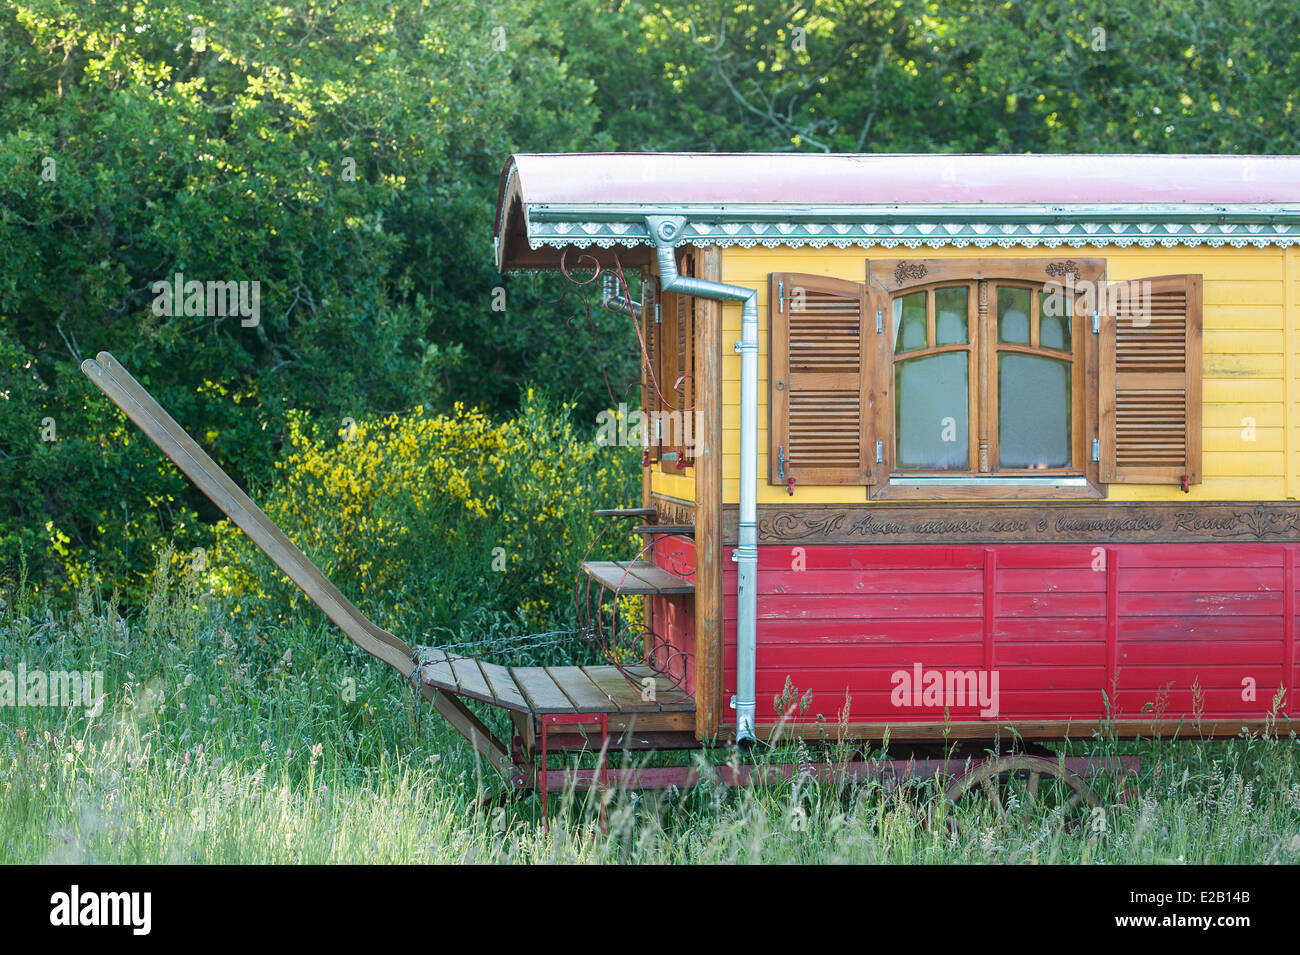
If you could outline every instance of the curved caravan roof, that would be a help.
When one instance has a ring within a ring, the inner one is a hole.
[[[494,238],[497,264],[502,270],[557,267],[562,250],[624,248],[625,265],[645,260],[651,241],[643,218],[648,215],[684,216],[688,223],[674,241],[692,245],[974,246],[1195,245],[1290,245],[1300,241],[1300,157],[1151,155],[901,155],[599,153],[591,154],[514,154],[501,174]]]

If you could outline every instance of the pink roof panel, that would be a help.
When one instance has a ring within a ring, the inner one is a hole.
[[[1066,155],[900,155],[603,153],[599,154],[519,154],[513,157],[525,205],[566,204],[641,204],[667,206],[691,204],[857,205],[932,204],[1164,204],[1179,203],[1256,205],[1300,202],[1300,157],[1076,154]]]

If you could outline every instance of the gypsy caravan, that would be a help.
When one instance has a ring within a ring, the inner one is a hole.
[[[493,250],[500,270],[553,270],[604,284],[603,305],[625,315],[641,362],[644,448],[641,507],[606,515],[643,536],[642,553],[574,568],[585,604],[640,594],[646,622],[634,632],[593,613],[590,636],[609,653],[607,666],[524,668],[410,647],[365,619],[107,355],[86,371],[355,640],[401,671],[517,786],[549,789],[547,753],[582,747],[685,749],[794,736],[916,748],[1015,739],[1028,746],[1092,735],[1226,737],[1267,728],[1287,731],[1297,675],[1296,570],[1300,513],[1300,159],[1290,157],[574,154],[511,156],[501,176]],[[514,740],[499,742],[465,704],[467,698],[510,710]],[[628,770],[628,785],[682,785],[693,769]]]

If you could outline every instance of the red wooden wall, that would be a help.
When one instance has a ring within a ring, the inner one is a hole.
[[[694,599],[690,596],[670,596],[647,599],[654,664],[673,677],[680,677],[683,688],[694,694],[694,654],[695,646]],[[680,577],[694,581],[695,552],[693,539],[679,537],[661,537],[656,540],[654,560],[657,565]]]
[[[1193,684],[1203,689],[1202,719],[1264,717],[1281,682],[1292,688],[1297,680],[1295,545],[1245,544],[1023,545],[992,546],[866,545],[759,546],[757,699],[759,723],[775,721],[774,700],[790,677],[799,693],[813,691],[811,707],[798,719],[834,721],[848,693],[851,722],[943,722],[943,708],[892,704],[893,674],[919,663],[927,670],[997,670],[999,683],[998,719],[1094,719],[1104,716],[1104,689],[1115,719],[1149,719],[1165,693],[1164,717],[1193,716]],[[685,647],[691,645],[690,598],[660,602],[655,625],[661,640]],[[728,548],[724,554],[726,605],[725,699],[735,692],[735,567]],[[692,568],[690,541],[662,542],[656,562],[669,569]],[[979,720],[978,706],[949,707],[953,721]],[[1243,700],[1243,678],[1255,680],[1255,701]]]

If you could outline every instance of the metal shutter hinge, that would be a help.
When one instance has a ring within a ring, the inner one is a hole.
[[[1098,438],[1094,438],[1092,441],[1092,462],[1100,462],[1100,442]]]
[[[1092,330],[1094,334],[1098,334],[1100,330],[1100,317],[1098,311],[1093,311],[1092,316]]]
[[[883,443],[880,439],[875,442],[875,457],[876,463],[883,463]]]
[[[783,314],[784,286],[784,279],[778,281],[778,297],[777,295],[778,312]]]
[[[875,314],[876,318],[876,332],[879,334],[883,332],[883,315],[882,310],[877,310]]]

